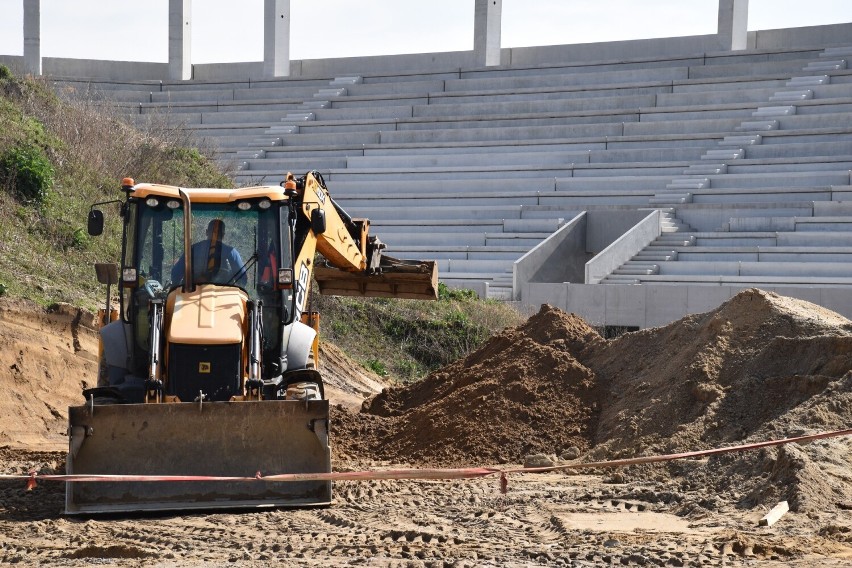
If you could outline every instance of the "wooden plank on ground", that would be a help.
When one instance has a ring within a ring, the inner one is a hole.
[[[787,501],[781,501],[762,518],[759,522],[759,526],[772,526],[777,521],[786,513],[789,511],[789,506]]]

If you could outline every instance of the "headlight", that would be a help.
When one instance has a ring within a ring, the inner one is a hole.
[[[145,202],[148,206],[153,208],[159,206],[159,201],[158,199],[153,197],[148,197]]]
[[[137,270],[134,268],[124,268],[122,271],[122,281],[123,285],[128,286],[136,286],[137,282]]]
[[[293,280],[293,273],[292,269],[288,268],[282,268],[278,270],[278,282],[279,286],[284,287],[288,287],[292,286]]]

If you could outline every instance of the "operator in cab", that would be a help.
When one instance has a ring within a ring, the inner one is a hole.
[[[193,280],[197,283],[235,284],[241,287],[245,287],[247,279],[247,272],[240,254],[237,250],[224,242],[225,232],[225,222],[219,219],[214,219],[209,222],[206,233],[207,238],[192,245],[192,256]],[[185,267],[185,259],[183,254],[171,269],[172,286],[183,283]]]

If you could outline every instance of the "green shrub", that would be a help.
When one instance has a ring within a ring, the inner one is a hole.
[[[448,288],[445,283],[439,281],[438,292],[438,300],[470,300],[478,298],[477,294],[474,290],[459,288]]]
[[[0,155],[0,178],[12,192],[24,200],[41,204],[45,202],[53,185],[55,176],[55,170],[43,150],[36,146],[24,145],[17,145],[9,148]]]
[[[11,71],[8,67],[4,65],[0,65],[0,80],[7,80],[12,78],[13,76]]]
[[[0,284],[0,296],[2,296],[6,293],[7,289],[7,287],[5,284],[1,283]]]
[[[81,227],[77,227],[79,228],[74,229],[72,239],[72,246],[79,249],[83,248],[87,245],[89,237],[86,231]]]
[[[388,374],[387,368],[385,366],[382,362],[376,359],[371,359],[366,362],[365,367],[380,376],[387,376]]]

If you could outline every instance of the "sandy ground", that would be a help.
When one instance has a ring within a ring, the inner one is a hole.
[[[758,527],[758,521],[785,491],[766,491],[767,485],[789,483],[782,474],[749,470],[732,461],[693,460],[676,465],[577,475],[558,473],[511,475],[505,496],[496,478],[467,481],[380,481],[336,483],[331,507],[310,509],[85,518],[63,517],[64,489],[58,482],[44,482],[28,493],[21,481],[0,481],[0,564],[55,566],[121,565],[126,566],[433,566],[598,566],[602,565],[669,566],[846,566],[852,564],[852,506],[841,497],[852,477],[848,472],[848,444],[838,441],[812,444],[800,450],[763,455],[778,470],[784,458],[813,461],[831,474],[830,497],[822,500],[808,496],[803,484],[823,481],[827,474],[796,477],[796,496],[810,497],[771,527]],[[65,406],[79,403],[81,387],[94,381],[97,343],[91,316],[66,306],[48,313],[25,304],[0,300],[0,389],[0,461],[2,473],[63,472]],[[359,370],[338,351],[329,348],[320,360],[332,388],[332,435],[351,436],[361,398],[382,388],[381,379]],[[436,461],[401,461],[340,438],[333,441],[335,471],[430,465]],[[718,475],[727,471],[763,480],[761,498],[741,499],[732,489],[719,489]],[[594,431],[615,427],[605,408],[592,417],[595,428],[571,429],[566,444],[581,434],[594,443]],[[597,351],[586,358],[599,375],[610,369],[609,352]],[[612,435],[598,447],[626,454],[624,440]],[[579,404],[587,394],[584,387],[566,395],[570,404]],[[405,416],[389,395],[384,413]],[[830,322],[842,337],[849,322]],[[451,438],[429,442],[454,447]],[[500,459],[499,467],[507,467],[513,460]],[[840,379],[824,381],[840,389]],[[406,445],[388,446],[397,452]]]

